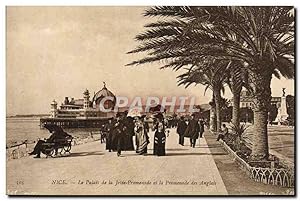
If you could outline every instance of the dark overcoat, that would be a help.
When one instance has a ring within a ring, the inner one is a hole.
[[[199,135],[200,128],[199,125],[198,121],[194,120],[196,119],[191,119],[189,122],[184,134],[184,137],[188,137],[192,139],[198,139]]]
[[[177,133],[182,136],[183,135],[185,134],[185,129],[186,131],[187,126],[186,122],[183,120],[179,120],[177,128]]]
[[[114,130],[114,125],[115,121],[110,122],[112,123],[107,123],[105,126],[104,130],[107,132],[106,135],[106,149],[109,150],[116,149],[113,145],[113,135],[114,133],[113,128]]]
[[[123,125],[125,126],[124,133],[125,134],[124,137],[123,150],[127,151],[131,151],[134,150],[133,140],[134,132],[134,124],[133,119],[127,117],[127,118],[123,120]]]

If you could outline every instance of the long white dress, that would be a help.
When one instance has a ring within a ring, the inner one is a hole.
[[[138,154],[142,154],[147,153],[147,148],[148,142],[147,135],[145,129],[145,128],[142,122],[137,122],[134,129],[136,137],[136,151]]]

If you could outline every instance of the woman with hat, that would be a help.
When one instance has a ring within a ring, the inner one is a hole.
[[[143,120],[144,118],[144,116],[139,117],[137,116],[133,119],[135,119],[135,126],[134,130],[136,137],[136,153],[140,154],[140,155],[144,154],[143,155],[147,154],[147,146],[149,143],[149,138],[147,134],[147,130]]]
[[[164,156],[165,154],[165,145],[166,141],[165,128],[164,119],[162,114],[160,113],[155,116],[157,118],[157,122],[155,127],[154,144],[154,150],[153,154],[159,156]]]

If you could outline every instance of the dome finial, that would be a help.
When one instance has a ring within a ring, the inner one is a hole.
[[[85,95],[89,95],[89,93],[88,89],[84,89],[86,90],[82,93]]]
[[[106,84],[104,80],[103,85],[105,86],[102,88],[106,88]]]

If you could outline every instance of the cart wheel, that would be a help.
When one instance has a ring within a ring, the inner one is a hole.
[[[64,148],[59,148],[58,154],[59,153],[62,157],[65,153]]]
[[[53,157],[54,155],[54,151],[55,153],[54,149],[46,149],[46,151],[45,149],[43,153],[46,155],[46,158],[50,157],[48,156]]]

